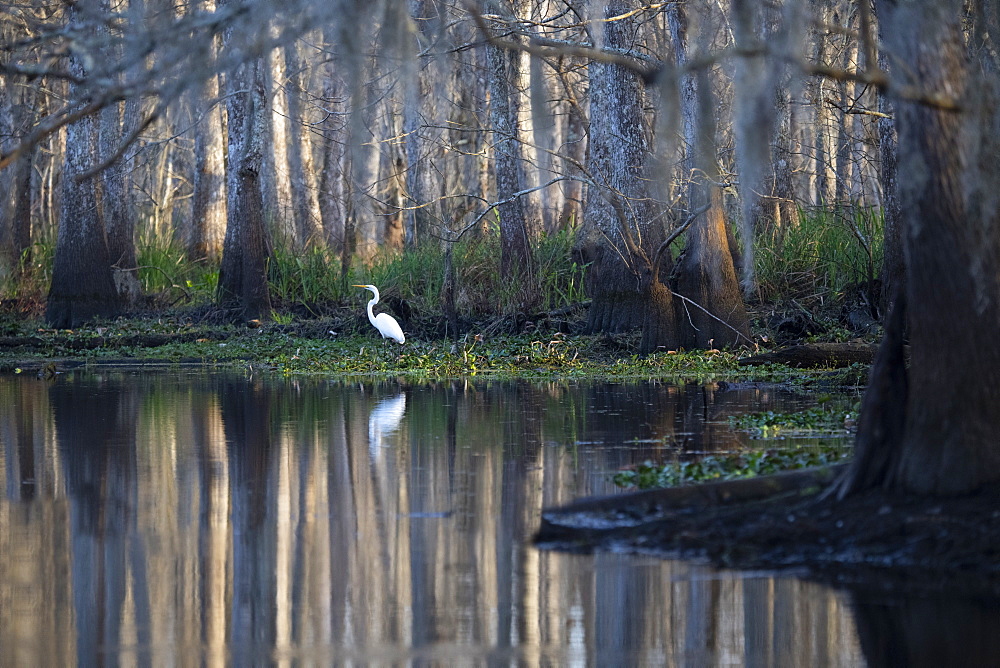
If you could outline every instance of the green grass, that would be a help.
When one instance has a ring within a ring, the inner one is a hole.
[[[378,287],[384,298],[404,298],[415,313],[440,315],[442,311],[442,290],[445,278],[445,250],[440,244],[432,243],[404,252],[393,251],[379,254],[367,265],[358,264],[343,273],[338,259],[320,247],[297,252],[282,247],[276,248],[271,274],[272,295],[278,304],[313,304],[327,302],[350,302],[357,297],[352,284],[372,284]],[[456,284],[456,305],[461,314],[476,317],[508,314],[524,307],[526,294],[538,295],[533,301],[537,309],[547,311],[585,300],[583,285],[584,269],[571,259],[572,235],[566,231],[540,239],[535,249],[538,268],[533,284],[503,279],[500,274],[500,246],[497,238],[464,240],[454,245],[452,253]]]
[[[817,303],[834,306],[853,287],[878,275],[882,257],[882,217],[879,211],[857,208],[803,210],[800,224],[756,241],[760,301],[773,304],[793,300],[813,312]],[[344,269],[339,254],[316,245],[300,251],[278,243],[269,272],[274,309],[278,317],[331,314],[331,308],[354,307],[364,302],[352,283],[377,284],[385,300],[402,299],[416,318],[440,319],[443,315],[442,290],[445,278],[445,251],[442,243],[430,242],[405,252],[387,251],[365,265],[359,261]],[[530,279],[506,280],[500,276],[500,242],[496,234],[464,239],[452,246],[456,308],[461,319],[513,324],[521,321],[520,315],[530,316],[585,302],[584,269],[573,260],[574,230],[542,236],[533,247],[537,271]],[[140,281],[146,294],[157,295],[161,306],[201,306],[211,304],[218,277],[218,263],[188,261],[180,242],[145,231],[140,233],[137,245]],[[43,304],[51,278],[54,239],[43,239],[33,246],[31,256],[22,260],[20,273],[14,267],[0,273],[0,299],[14,299]],[[497,330],[513,331],[501,324]]]
[[[761,235],[756,241],[756,269],[762,302],[776,301],[780,299],[815,300],[838,300],[851,288],[877,278],[882,264],[883,250],[883,218],[881,210],[854,207],[830,210],[817,208],[801,210],[799,225],[787,227],[772,235]]]
[[[182,300],[190,304],[206,303],[212,299],[218,277],[218,268],[211,263],[188,261],[183,245],[173,238],[145,234],[140,236],[136,246],[136,254],[139,279],[144,294],[162,294],[169,305]]]
[[[347,297],[347,284],[351,276],[344,276],[341,267],[340,259],[321,246],[311,246],[302,251],[294,252],[286,246],[280,245],[275,248],[269,272],[272,297],[280,304],[294,304],[313,305],[331,301],[339,301]]]
[[[587,298],[584,289],[585,268],[572,259],[573,233],[565,230],[552,235],[548,235],[542,238],[535,250],[535,256],[538,263],[543,310],[550,310],[582,302]]]

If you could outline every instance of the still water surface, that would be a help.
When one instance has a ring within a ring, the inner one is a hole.
[[[0,664],[28,666],[125,665],[667,665],[856,666],[865,664],[849,595],[792,577],[722,572],[686,563],[614,554],[583,556],[537,550],[529,544],[543,508],[589,495],[618,493],[610,478],[621,467],[691,451],[731,450],[746,446],[747,436],[729,429],[727,416],[748,411],[795,409],[803,400],[783,390],[649,383],[452,381],[425,385],[196,373],[80,372],[50,380],[0,375]]]

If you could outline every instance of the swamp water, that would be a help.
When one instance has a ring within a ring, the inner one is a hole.
[[[865,664],[859,620],[876,629],[886,600],[861,605],[849,594],[791,577],[718,571],[684,562],[615,554],[578,555],[538,550],[530,544],[544,508],[592,495],[621,493],[611,481],[615,471],[650,460],[663,461],[685,452],[724,452],[748,447],[749,435],[731,429],[728,417],[748,412],[798,410],[808,402],[786,390],[654,383],[460,380],[422,384],[211,373],[106,371],[70,373],[46,381],[23,375],[0,378],[0,665],[522,665],[856,666]]]

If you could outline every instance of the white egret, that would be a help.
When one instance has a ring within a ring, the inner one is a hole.
[[[367,310],[368,316],[371,323],[380,333],[383,338],[389,338],[394,340],[401,344],[405,343],[405,336],[398,322],[391,316],[385,313],[380,313],[376,316],[373,312],[373,306],[378,303],[380,296],[379,292],[376,286],[372,285],[353,285],[353,287],[365,288],[373,292],[374,296],[368,303]]]

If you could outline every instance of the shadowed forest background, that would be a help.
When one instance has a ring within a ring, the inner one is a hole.
[[[814,315],[834,304],[841,324],[865,334],[882,312],[883,214],[894,224],[894,126],[887,99],[870,80],[878,65],[872,9],[854,2],[749,3],[521,2],[509,3],[377,2],[291,3],[275,14],[265,3],[5,2],[0,25],[0,151],[0,287],[9,308],[38,313],[46,299],[48,324],[63,327],[134,310],[217,303],[239,318],[318,314],[354,295],[350,282],[375,282],[392,303],[445,317],[458,330],[464,322],[591,304],[587,330],[620,331],[641,328],[649,312],[671,311],[666,333],[649,332],[648,348],[750,343],[743,302],[795,301],[795,334],[817,333]],[[696,321],[704,308],[728,323],[714,327]],[[685,299],[664,305],[661,284]],[[703,336],[683,329],[692,320]]]

